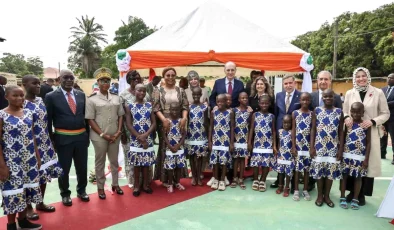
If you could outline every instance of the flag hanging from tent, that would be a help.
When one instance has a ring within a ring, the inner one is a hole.
[[[155,71],[153,70],[155,69],[150,68],[149,71],[149,82],[151,82],[156,75]]]

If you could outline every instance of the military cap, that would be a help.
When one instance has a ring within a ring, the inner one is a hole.
[[[98,80],[101,79],[106,78],[110,79],[112,78],[111,74],[112,76],[112,71],[110,69],[106,68],[103,67],[98,69],[94,72],[93,77]]]

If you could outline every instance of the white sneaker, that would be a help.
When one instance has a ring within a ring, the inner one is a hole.
[[[207,186],[212,186],[213,181],[214,183],[215,178],[213,177],[207,182]]]
[[[219,181],[215,179],[214,180],[211,187],[212,189],[217,190],[219,185]]]
[[[230,183],[228,179],[227,178],[226,176],[225,178],[225,184],[226,186],[230,185]]]
[[[225,182],[224,181],[220,181],[219,183],[218,190],[220,191],[224,191],[226,188]]]
[[[133,189],[134,185],[133,187],[133,184],[128,184],[128,187],[131,189]]]

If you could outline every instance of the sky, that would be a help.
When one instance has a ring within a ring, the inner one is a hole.
[[[95,18],[97,23],[103,25],[109,43],[113,43],[115,32],[122,24],[122,20],[127,22],[128,16],[135,16],[143,19],[148,26],[160,28],[169,24],[185,16],[205,1],[213,0],[128,0],[58,0],[54,1],[36,0],[17,0],[12,1],[2,1],[0,17],[0,36],[8,40],[0,44],[0,57],[4,52],[24,54],[26,57],[39,56],[44,63],[44,67],[58,67],[59,62],[61,68],[66,68],[68,55],[67,50],[69,45],[70,27],[79,25],[76,19],[84,15]],[[325,21],[332,22],[335,17],[347,11],[356,12],[371,11],[385,4],[389,4],[393,0],[361,0],[357,1],[333,0],[329,1],[313,0],[270,0],[215,0],[232,11],[263,28],[269,33],[288,42],[297,36],[309,31],[318,30]]]

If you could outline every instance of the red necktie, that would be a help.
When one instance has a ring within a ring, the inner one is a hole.
[[[228,94],[232,95],[233,88],[232,87],[232,82],[229,82],[228,85],[228,91],[227,89],[228,93]]]
[[[72,112],[75,114],[76,114],[76,105],[74,100],[71,96],[71,93],[69,92],[67,92],[67,95],[68,103]]]

